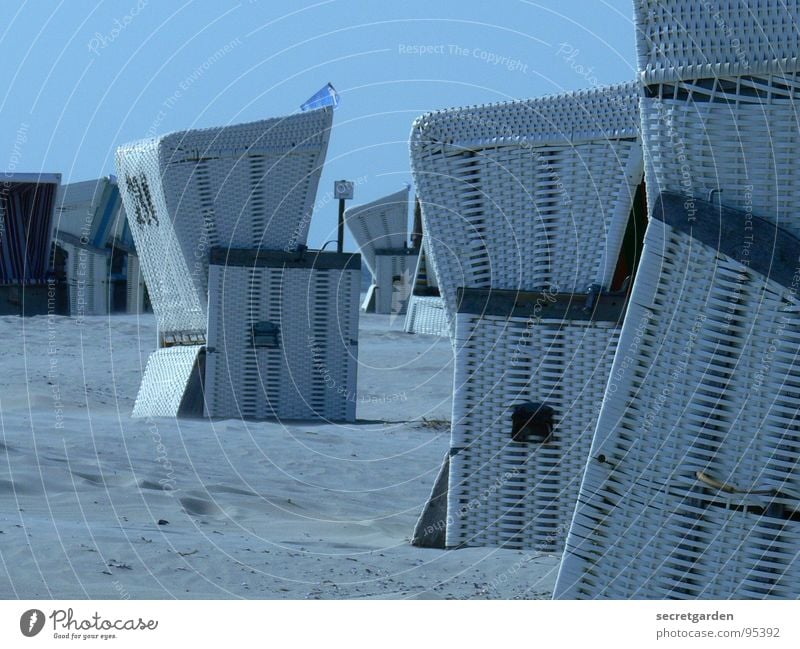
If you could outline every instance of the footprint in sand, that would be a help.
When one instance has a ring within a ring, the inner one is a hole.
[[[160,491],[175,491],[175,486],[168,482],[163,484],[152,480],[144,480],[139,481],[138,485],[140,489]]]
[[[206,487],[209,494],[222,493],[258,497],[259,494],[249,490],[223,485],[210,485]]]
[[[58,463],[69,463],[68,459],[61,457],[49,455],[41,455],[42,459],[49,462]]]
[[[43,489],[40,478],[31,476],[23,480],[0,479],[0,495],[35,495],[43,494]]]
[[[115,475],[111,474],[105,475],[72,471],[72,475],[80,478],[91,484],[98,486],[115,487],[127,487],[133,485],[134,481],[130,475]]]
[[[179,499],[180,502],[186,512],[191,515],[202,516],[220,515],[224,513],[222,509],[212,502],[204,499],[191,497],[184,497]]]
[[[14,482],[10,480],[0,479],[0,495],[8,495],[16,493],[24,493],[24,491],[21,491],[21,486]]]

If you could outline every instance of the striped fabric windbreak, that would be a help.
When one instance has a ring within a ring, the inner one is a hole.
[[[51,182],[16,182],[12,181],[0,183],[0,284],[36,284],[45,282],[50,263],[49,252],[51,240],[51,227],[56,191],[59,184]]]

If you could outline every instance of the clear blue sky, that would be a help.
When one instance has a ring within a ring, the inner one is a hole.
[[[411,182],[407,145],[410,126],[416,116],[431,109],[523,98],[632,79],[635,71],[632,0],[479,0],[323,1],[255,0],[227,1],[122,0],[97,3],[93,0],[4,0],[0,44],[4,83],[0,96],[0,170],[61,172],[65,183],[114,173],[114,150],[119,144],[155,133],[248,121],[295,112],[303,101],[330,80],[341,95],[319,197],[339,178],[364,178],[356,190],[356,203],[370,201]],[[331,201],[315,214],[309,241],[314,246],[335,236],[336,207]],[[433,46],[427,53],[411,54],[411,46]]]

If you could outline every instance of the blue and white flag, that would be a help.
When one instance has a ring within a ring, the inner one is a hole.
[[[312,110],[328,106],[336,107],[339,102],[339,96],[334,87],[329,83],[328,83],[305,102],[301,106],[301,110],[304,111]]]

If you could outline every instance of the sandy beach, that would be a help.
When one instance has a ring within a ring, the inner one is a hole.
[[[357,424],[345,425],[310,422],[260,422],[152,419],[131,419],[130,414],[147,358],[156,341],[154,316],[0,318],[4,371],[0,379],[0,598],[266,598],[299,599],[405,598],[549,598],[555,579],[557,556],[485,547],[448,551],[415,548],[408,543],[448,445],[453,356],[447,338],[403,334],[402,319],[361,314]]]

